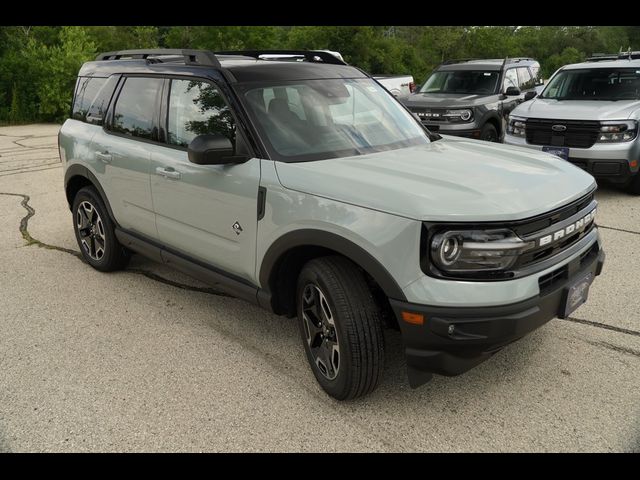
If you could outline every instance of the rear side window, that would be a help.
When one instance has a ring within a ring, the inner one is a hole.
[[[178,146],[185,147],[198,135],[216,133],[225,136],[234,144],[236,132],[235,125],[231,111],[224,100],[219,90],[213,85],[205,81],[182,80],[172,80],[169,98],[169,105],[167,131],[169,144]]]
[[[79,77],[73,104],[72,117],[74,119],[84,121],[90,107],[100,90],[105,84],[107,82],[107,78],[97,77]]]
[[[157,96],[162,84],[162,79],[154,78],[128,77],[125,82],[116,102],[113,119],[110,129],[115,132],[145,139],[152,139],[153,133],[153,120],[155,113]]]
[[[102,86],[97,94],[86,115],[86,122],[97,125],[102,125],[110,101],[118,81],[119,76],[111,76]]]

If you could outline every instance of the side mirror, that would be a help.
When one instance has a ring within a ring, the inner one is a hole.
[[[506,89],[505,94],[507,96],[519,96],[521,93],[520,89],[516,87],[512,86],[511,86]]]
[[[190,162],[202,165],[217,165],[241,163],[249,159],[245,156],[240,156],[234,155],[234,147],[231,141],[226,137],[219,134],[206,134],[198,136],[192,140],[188,147],[188,157]]]
[[[524,97],[524,101],[528,101],[536,97],[537,96],[537,92],[535,91],[529,91],[527,92],[526,92]]]

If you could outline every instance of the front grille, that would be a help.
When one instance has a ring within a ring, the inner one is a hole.
[[[523,221],[517,222],[510,226],[516,234],[521,237],[525,237],[551,226],[576,214],[589,205],[595,199],[595,192],[591,192],[583,197],[569,204],[557,209]]]
[[[533,221],[530,221],[514,229],[519,236],[525,241],[536,240],[542,234],[542,230],[549,228],[553,231],[553,226],[586,209],[593,201],[594,195],[593,193],[573,203],[558,210],[548,213]],[[565,250],[573,245],[590,233],[595,227],[595,222],[591,222],[586,228],[580,230],[558,242],[556,242],[529,250],[520,255],[514,265],[515,268],[523,268],[537,263],[555,255]],[[590,212],[584,211],[585,215]]]
[[[449,117],[444,116],[448,110],[444,109],[440,109],[418,108],[411,108],[412,111],[417,114],[422,122],[430,122],[445,123],[449,122]]]
[[[597,256],[600,248],[596,241],[591,248],[581,254],[579,258],[547,274],[542,276],[538,279],[540,294],[543,296],[553,290],[556,285],[569,278],[569,267],[579,268],[591,261]]]
[[[526,137],[527,143],[534,145],[551,146],[560,146],[576,148],[589,148],[593,146],[597,140],[600,130],[600,123],[596,121],[564,120],[544,119],[539,119],[531,118],[526,120]],[[553,130],[552,127],[557,125],[566,127],[566,130],[559,132]]]

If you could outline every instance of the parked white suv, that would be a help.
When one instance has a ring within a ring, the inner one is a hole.
[[[612,56],[594,57],[582,63],[564,66],[553,75],[543,91],[538,97],[517,107],[511,113],[504,143],[550,152],[584,169],[598,179],[603,179],[628,188],[631,193],[640,194],[640,141],[638,137],[638,125],[640,118],[640,51]]]

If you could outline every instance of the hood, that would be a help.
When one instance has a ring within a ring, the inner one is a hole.
[[[547,212],[570,202],[588,193],[596,185],[593,177],[570,163],[548,154],[518,147],[451,137],[444,137],[427,145],[352,157],[295,163],[276,162],[278,177],[285,188],[418,220],[447,221],[497,221],[522,219]]]
[[[640,101],[636,100],[603,101],[583,100],[557,100],[542,98],[536,98],[522,104],[512,111],[512,115],[516,116],[520,115],[530,118],[577,120],[624,120],[628,119],[635,113],[640,111]]]
[[[408,107],[445,108],[468,107],[485,104],[495,100],[496,95],[459,94],[444,94],[422,93],[414,93],[402,99],[402,102]]]

